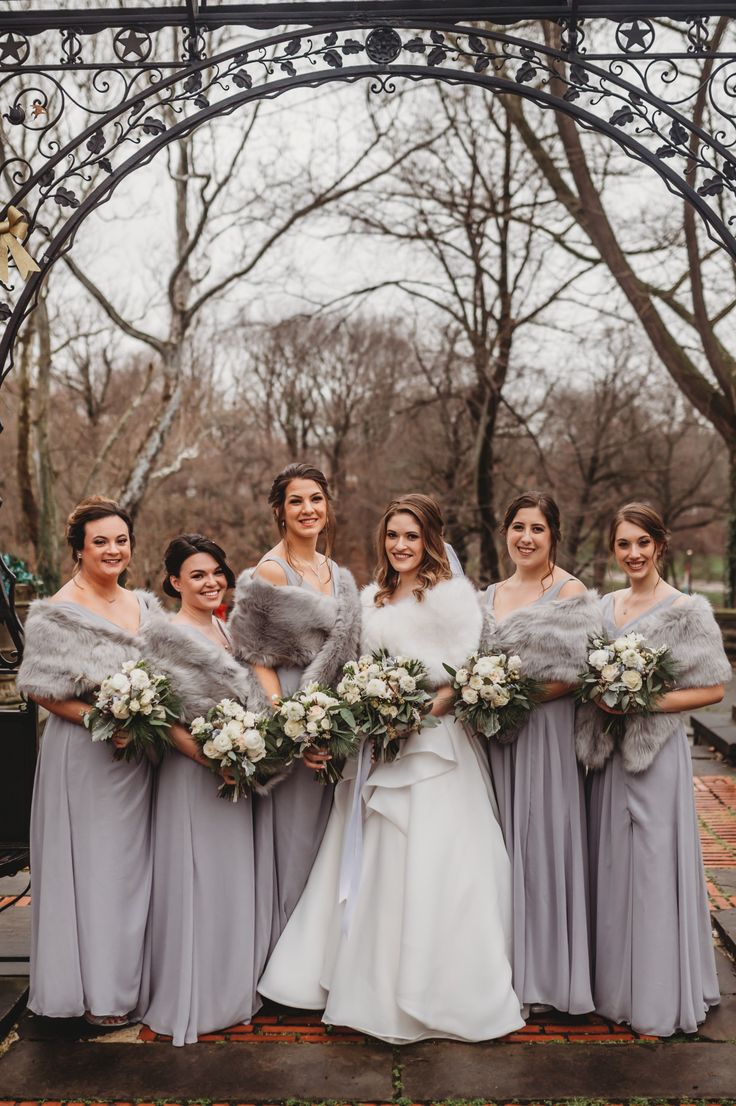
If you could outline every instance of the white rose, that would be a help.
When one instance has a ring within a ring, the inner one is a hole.
[[[643,681],[641,676],[636,670],[626,670],[621,677],[621,682],[632,692],[638,691],[642,686]]]
[[[310,721],[319,721],[325,717],[325,710],[321,705],[316,704],[308,708],[307,716]]]
[[[222,730],[212,738],[212,744],[218,753],[225,753],[230,751],[233,746],[233,742],[229,734]]]
[[[470,672],[465,668],[461,668],[456,671],[455,682],[461,687],[467,684],[470,677]]]
[[[322,719],[320,724],[322,729],[325,731],[329,731],[331,728],[330,718],[326,717]]]
[[[494,668],[495,666],[489,657],[480,657],[473,667],[474,673],[481,677],[489,676]]]
[[[319,726],[317,722],[313,721],[309,721],[306,725],[306,729],[308,733],[312,735],[316,734],[319,730]]]
[[[243,741],[245,749],[248,753],[250,760],[255,762],[266,755],[266,748],[265,741],[261,733],[257,730],[252,728],[245,731],[243,735]]]
[[[212,740],[208,740],[203,745],[202,749],[205,756],[211,759],[218,759],[218,752]]]
[[[606,664],[601,670],[601,678],[604,682],[611,683],[617,678],[620,670],[618,664]]]
[[[303,732],[303,726],[299,721],[293,720],[288,720],[284,725],[284,732],[286,736],[292,739],[298,738]]]
[[[378,678],[372,678],[368,683],[366,689],[366,693],[369,697],[380,698],[390,698],[390,693],[385,681]]]
[[[471,687],[467,686],[462,688],[462,698],[467,704],[472,705],[476,704],[478,701],[478,692]]]
[[[141,704],[139,700],[134,698],[129,701],[129,710],[131,714],[135,714],[140,712],[141,708]]]
[[[522,666],[522,661],[520,656],[516,655],[513,655],[508,658],[507,665],[508,670],[514,674],[518,674],[521,670]]]
[[[600,671],[609,663],[609,651],[604,649],[599,649],[591,652],[588,657],[588,662],[590,666]]]
[[[509,693],[502,689],[496,690],[494,687],[494,693],[492,701],[492,705],[498,709],[507,705],[510,699]]]
[[[366,677],[372,678],[380,676],[381,672],[381,668],[378,664],[372,663],[367,666],[366,672]]]
[[[123,672],[130,673],[135,666],[139,662],[135,661],[127,661],[123,663],[122,668]]]
[[[279,713],[289,721],[294,722],[298,721],[304,718],[305,714],[305,710],[302,704],[295,701],[287,701],[280,709]]]
[[[489,684],[485,684],[480,690],[479,694],[482,699],[487,702],[493,699],[494,695],[496,694],[495,690],[493,686]]]
[[[407,693],[415,692],[416,686],[416,679],[407,674],[400,677],[399,684],[401,690]]]
[[[613,646],[616,653],[621,653],[630,647],[630,643],[627,637],[620,637],[614,641]]]
[[[358,688],[351,686],[345,691],[344,698],[347,703],[351,705],[357,703],[360,698],[360,692]]]
[[[245,728],[249,730],[256,727],[256,714],[251,711],[244,711],[242,715],[242,722]]]
[[[209,727],[209,723],[207,723],[204,717],[196,717],[190,725],[190,731],[193,736],[197,736],[207,731]]]
[[[121,720],[127,719],[130,715],[130,712],[126,703],[122,700],[117,699],[113,701],[111,708],[111,712],[116,719]]]
[[[147,673],[141,668],[134,668],[130,674],[130,683],[132,688],[139,690],[150,687],[151,682]]]
[[[153,708],[151,704],[146,704],[141,706],[141,713],[145,716],[149,716],[153,713]]]
[[[482,687],[484,682],[482,677],[478,675],[472,675],[468,682],[468,686],[473,689],[477,691]]]
[[[130,689],[131,684],[128,678],[123,673],[117,673],[107,680],[106,679],[104,686],[118,693],[127,693]]]
[[[139,697],[140,701],[143,706],[147,706],[153,703],[155,696],[154,691],[149,688],[142,691]]]
[[[393,673],[393,677],[399,681],[405,678],[409,677],[409,672],[405,667],[401,666],[395,669]]]

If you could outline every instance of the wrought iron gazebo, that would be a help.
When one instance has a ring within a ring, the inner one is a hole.
[[[721,31],[732,4],[691,0],[566,0],[366,0],[361,5],[340,0],[252,3],[223,0],[170,0],[166,3],[108,0],[19,2],[0,13],[0,113],[4,135],[0,155],[0,384],[12,368],[16,338],[54,264],[71,249],[84,219],[108,200],[122,181],[172,143],[219,116],[229,115],[258,100],[334,82],[367,81],[375,94],[389,94],[403,83],[431,80],[474,86],[491,95],[517,96],[570,116],[581,126],[604,134],[696,209],[710,238],[736,260],[736,48]],[[0,653],[0,671],[16,668],[22,651],[22,628],[14,609],[14,578],[0,559],[0,615],[13,647]],[[53,211],[55,232],[45,230]]]

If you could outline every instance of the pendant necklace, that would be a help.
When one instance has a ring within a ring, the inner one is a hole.
[[[107,599],[105,596],[101,596],[92,589],[91,588],[91,593],[97,598],[111,605],[117,602],[119,597],[117,595],[111,599]],[[77,576],[72,576],[72,582],[79,590],[86,591],[89,590],[78,582]]]

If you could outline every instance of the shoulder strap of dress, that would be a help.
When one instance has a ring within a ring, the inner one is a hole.
[[[269,561],[277,563],[284,571],[289,585],[294,586],[300,586],[302,582],[302,578],[288,562],[276,555],[266,555],[259,561],[259,565]]]
[[[560,580],[544,593],[543,598],[547,600],[555,598],[567,583],[575,577],[569,576],[561,580]]]

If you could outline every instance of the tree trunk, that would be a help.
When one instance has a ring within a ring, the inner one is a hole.
[[[729,452],[729,490],[725,574],[725,605],[732,608],[736,605],[736,443],[732,443]]]
[[[498,527],[494,496],[495,486],[495,471],[494,436],[496,419],[498,411],[498,398],[493,392],[486,396],[478,415],[477,432],[477,445],[475,461],[475,493],[480,541],[480,553],[479,574],[481,581],[489,582],[498,580],[500,576],[500,566],[496,543]]]
[[[20,345],[18,360],[19,406],[17,423],[16,474],[20,499],[23,537],[30,541],[37,556],[39,540],[39,511],[34,489],[32,459],[32,399],[33,391],[31,377],[34,332],[30,326]]]

